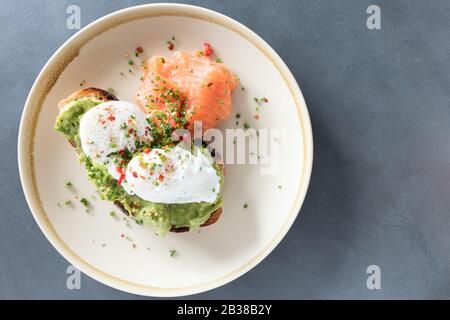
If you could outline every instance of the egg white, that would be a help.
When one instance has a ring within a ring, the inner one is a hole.
[[[182,147],[178,146],[170,150],[154,149],[147,153],[143,153],[134,157],[129,163],[126,172],[126,180],[129,187],[136,195],[143,199],[151,202],[169,204],[181,203],[216,202],[220,188],[220,178],[208,157],[199,151],[194,154]]]
[[[97,163],[108,164],[111,159],[111,154],[117,153],[118,151],[127,149],[131,152],[135,152],[136,148],[135,144],[137,140],[151,140],[145,115],[140,108],[130,103],[122,101],[110,101],[99,104],[87,111],[82,117],[80,121],[79,133],[82,147],[84,153]]]

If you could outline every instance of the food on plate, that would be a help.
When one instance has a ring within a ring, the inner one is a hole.
[[[202,202],[211,203],[216,201],[221,185],[220,178],[212,164],[210,155],[199,150],[195,154],[183,147],[178,146],[167,149],[156,148],[151,150],[147,149],[141,154],[132,158],[128,165],[125,176],[128,184],[132,192],[144,200],[156,203],[172,204],[179,203],[197,203]]]
[[[212,53],[212,48],[210,54],[176,52],[169,58],[154,55],[143,67],[144,74],[142,83],[136,95],[136,104],[120,101],[110,92],[95,88],[82,89],[59,102],[59,111],[54,128],[63,134],[75,149],[81,162],[86,168],[89,178],[95,185],[102,199],[111,201],[139,224],[154,227],[158,234],[163,235],[169,231],[182,232],[216,223],[222,212],[222,199],[220,194],[224,182],[223,165],[216,163],[205,146],[199,147],[182,137],[180,142],[174,141],[173,136],[176,129],[192,130],[195,121],[201,121],[203,130],[213,128],[231,115],[232,92],[236,86],[236,79],[223,63],[212,62],[207,56]]]
[[[149,113],[157,115],[161,113],[167,117],[167,123],[174,127],[194,128],[194,121],[201,121],[203,130],[214,128],[222,121],[230,117],[232,104],[232,93],[237,84],[236,78],[228,69],[225,64],[212,61],[209,57],[197,51],[190,53],[178,51],[171,57],[154,56],[145,63],[143,67],[144,71],[143,80],[136,96],[136,103]]]

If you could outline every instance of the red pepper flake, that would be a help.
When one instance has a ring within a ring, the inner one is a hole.
[[[206,56],[207,57],[212,55],[214,51],[213,50],[210,44],[205,42],[203,45],[203,52],[204,56]]]
[[[137,178],[138,176],[137,172],[133,171],[132,174],[134,178]]]
[[[151,151],[150,150],[149,148],[145,148],[143,152],[146,154],[147,154]]]
[[[120,175],[120,176],[117,182],[118,185],[122,185],[121,184],[125,178],[125,173],[121,167],[116,167],[116,171],[121,174]]]
[[[268,103],[269,102],[268,98],[265,97],[261,99],[263,102]]]
[[[135,243],[132,244],[133,249],[136,249],[137,247]]]
[[[126,236],[123,234],[120,235],[122,239],[123,238]]]
[[[128,131],[128,133],[133,134],[134,130],[133,128],[129,128]]]
[[[124,165],[125,164],[125,160],[123,158],[120,162],[121,165]]]
[[[159,181],[163,181],[164,179],[164,177],[161,173],[158,178]]]
[[[169,122],[172,127],[172,128],[176,128],[177,126],[177,124],[175,120],[174,119],[170,119]]]
[[[142,47],[137,47],[135,50],[135,52],[139,54],[142,53],[144,52],[142,51],[144,51]]]
[[[257,121],[258,119],[259,121],[260,117],[259,115],[255,115],[254,117]]]
[[[209,82],[207,85],[208,88],[211,88],[213,84],[213,82]]]
[[[168,46],[168,50],[172,51],[173,49],[174,51],[174,43],[171,41],[167,41]]]
[[[111,121],[114,121],[115,119],[114,115],[112,113],[108,115],[107,119]]]
[[[120,150],[118,151],[119,155],[123,156],[125,152],[125,150]]]

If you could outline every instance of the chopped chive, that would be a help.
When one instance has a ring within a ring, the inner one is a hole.
[[[86,207],[90,206],[89,205],[89,203],[87,199],[83,197],[83,198],[80,199],[80,203],[81,203]]]
[[[170,252],[170,257],[174,258],[174,256],[175,258],[178,254],[177,250],[173,249],[171,249]]]
[[[248,204],[246,202],[243,206],[244,209],[247,209],[248,208]]]

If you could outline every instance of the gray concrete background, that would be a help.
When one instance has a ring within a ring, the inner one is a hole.
[[[310,188],[300,215],[286,237],[271,255],[250,272],[228,285],[190,298],[300,298],[324,299],[347,298],[450,298],[450,108],[450,1],[377,1],[373,0],[247,1],[186,1],[218,11],[245,24],[265,39],[282,57],[298,80],[308,105],[314,130],[315,160]],[[67,262],[57,253],[39,230],[26,204],[20,184],[17,166],[17,137],[21,112],[28,92],[39,71],[55,50],[75,32],[65,28],[67,5],[74,4],[81,6],[83,26],[106,14],[126,7],[152,1],[50,1],[0,0],[0,96],[2,102],[0,116],[0,213],[0,298],[113,298],[136,299],[141,298],[115,290],[82,275],[82,290],[67,290],[65,284]],[[373,31],[366,29],[366,9],[371,3],[381,6],[382,29]],[[366,285],[366,267],[373,264],[381,266],[381,290],[367,290]]]

